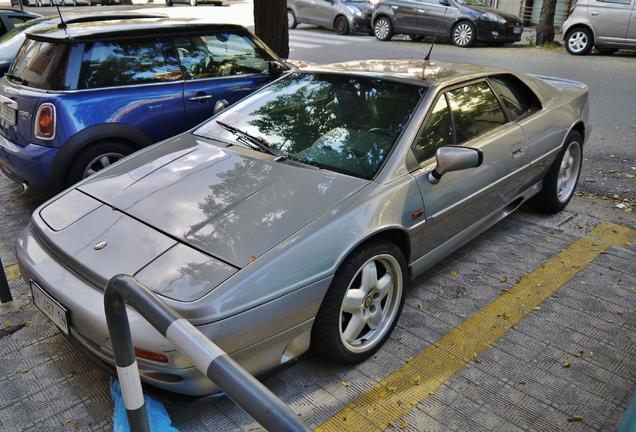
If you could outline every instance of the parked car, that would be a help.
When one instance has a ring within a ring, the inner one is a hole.
[[[584,55],[589,53],[594,46],[600,54],[613,54],[620,49],[636,49],[636,0],[626,0],[603,1],[595,0],[579,0],[566,21],[562,25],[566,50],[573,55]]]
[[[31,20],[40,16],[29,12],[12,9],[0,8],[0,36],[1,36],[12,30],[16,27],[18,27]],[[0,55],[2,54],[0,51]]]
[[[287,0],[287,5],[288,27],[292,29],[296,28],[298,24],[302,23],[313,24],[330,29],[334,29],[338,34],[346,35],[352,32],[364,32],[369,33],[371,30],[371,19],[373,12],[373,6],[376,1],[362,0]]]
[[[344,363],[364,361],[384,344],[400,316],[408,281],[534,197],[542,210],[555,213],[569,204],[578,180],[588,128],[588,87],[577,82],[475,66],[418,60],[377,60],[312,67],[293,71],[215,116],[197,128],[142,151],[85,180],[35,210],[29,227],[18,238],[17,254],[22,272],[45,312],[73,340],[112,367],[113,361],[104,313],[102,290],[112,276],[124,273],[136,277],[252,373],[259,374],[301,355],[311,347],[319,355]],[[142,380],[164,389],[187,394],[206,394],[216,387],[148,323],[138,316],[130,319]]]
[[[490,8],[485,0],[380,0],[375,9],[372,20],[374,33],[377,39],[384,41],[389,40],[396,34],[407,34],[414,40],[419,40],[427,36],[436,36],[440,38],[449,40],[457,46],[468,47],[478,42],[483,42],[497,46],[519,41],[523,32],[523,22],[519,17]]]
[[[211,4],[217,6],[222,6],[231,4],[231,0],[217,0],[219,1],[211,0],[166,0],[166,6],[172,6],[176,3],[184,3],[188,4],[192,6],[196,6],[200,4]]]
[[[242,27],[234,25],[207,24],[188,19],[144,18],[143,19],[74,23],[63,29],[55,27],[27,33],[27,39],[8,72],[0,81],[0,101],[2,105],[0,128],[0,168],[7,176],[27,187],[56,191],[68,186],[141,148],[189,129],[210,117],[218,104],[233,103],[267,83],[287,66],[259,40]]]
[[[52,17],[41,17],[33,19],[17,27],[0,37],[0,78],[6,73],[26,38],[26,32],[42,29],[56,25],[60,22],[59,17],[56,16]],[[85,14],[64,14],[64,19],[67,24],[95,21],[95,22],[126,19],[153,18],[160,18],[164,15],[154,14],[145,14],[129,12],[118,12],[112,13],[94,12]]]

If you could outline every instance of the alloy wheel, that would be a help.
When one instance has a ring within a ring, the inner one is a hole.
[[[567,43],[570,50],[574,53],[580,53],[584,51],[587,47],[589,42],[588,36],[584,31],[578,30],[572,33],[568,39]]]
[[[295,21],[295,20],[294,16],[292,12],[288,10],[287,12],[288,28],[293,28]]]
[[[391,27],[389,21],[385,18],[381,18],[376,21],[374,28],[375,34],[377,38],[382,40],[387,39],[391,31]]]
[[[566,202],[571,196],[577,184],[580,170],[581,160],[581,147],[579,141],[572,141],[566,150],[561,161],[557,182],[557,195],[560,202]]]
[[[116,162],[125,157],[125,155],[118,153],[105,153],[107,154],[100,155],[93,159],[87,166],[84,172],[83,178],[86,178],[92,175]]]
[[[390,330],[400,308],[403,286],[401,266],[394,256],[389,254],[381,254],[373,257],[366,261],[358,271],[349,285],[342,301],[339,320],[339,332],[341,341],[349,351],[357,353],[364,352],[374,347]]]
[[[473,30],[471,26],[467,23],[462,23],[457,25],[454,32],[453,37],[455,44],[462,47],[469,45],[471,43],[473,36]]]

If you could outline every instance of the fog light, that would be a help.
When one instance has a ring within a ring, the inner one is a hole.
[[[168,357],[163,354],[149,351],[139,348],[135,348],[134,352],[137,357],[157,362],[166,363],[168,362]]]

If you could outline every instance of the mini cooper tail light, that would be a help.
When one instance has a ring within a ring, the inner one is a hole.
[[[35,119],[35,136],[40,139],[47,140],[51,140],[55,137],[56,127],[56,115],[55,106],[50,103],[43,103],[38,109]]]
[[[140,348],[135,348],[134,351],[136,356],[140,358],[163,363],[168,363],[168,359],[166,355],[160,353],[144,350]]]

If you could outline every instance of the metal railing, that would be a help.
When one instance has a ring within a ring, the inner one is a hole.
[[[117,275],[108,281],[104,295],[104,303],[108,329],[112,343],[116,366],[131,432],[147,432],[149,429],[143,394],[125,305],[130,305],[184,354],[191,358],[196,367],[218,386],[223,391],[242,409],[267,430],[276,431],[309,431],[289,407],[195,327],[166,305],[161,299],[131,276],[125,275]]]

